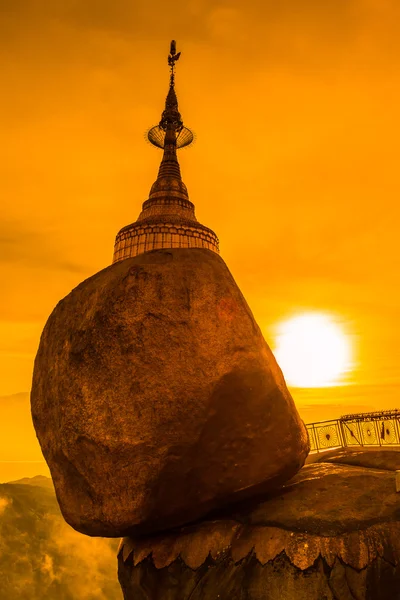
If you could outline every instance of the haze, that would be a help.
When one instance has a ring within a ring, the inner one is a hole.
[[[170,39],[176,39],[182,56],[177,67],[176,88],[184,123],[198,134],[195,146],[179,154],[183,178],[201,221],[218,233],[222,253],[272,348],[276,322],[307,311],[333,313],[353,338],[357,349],[355,367],[345,386],[320,390],[291,390],[306,421],[333,417],[349,410],[399,407],[400,359],[397,351],[400,316],[399,190],[398,157],[400,86],[399,82],[400,40],[398,33],[400,6],[396,0],[305,0],[230,2],[200,0],[165,2],[85,0],[2,0],[0,18],[2,92],[0,96],[0,188],[1,202],[0,261],[2,289],[0,296],[0,404],[6,436],[0,437],[0,460],[40,460],[41,456],[33,432],[22,434],[21,419],[30,429],[27,397],[40,333],[51,310],[76,284],[111,263],[114,238],[120,227],[135,220],[157,174],[161,153],[144,143],[144,131],[159,121],[168,85],[167,57]]]

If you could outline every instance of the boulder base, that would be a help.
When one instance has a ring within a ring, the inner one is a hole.
[[[390,471],[334,464],[312,464],[305,467],[275,495],[258,504],[246,502],[239,508],[227,509],[214,517],[163,535],[145,539],[124,538],[121,543],[118,557],[119,577],[125,600],[215,600],[345,600],[400,600],[400,501],[395,489],[395,473]],[[394,458],[387,455],[386,470],[391,467]],[[380,461],[385,464],[385,452]]]
[[[306,429],[297,412],[280,370],[257,325],[247,304],[223,260],[212,251],[197,249],[155,250],[112,265],[83,282],[56,306],[44,329],[35,363],[31,399],[33,420],[42,449],[51,471],[60,507],[67,522],[77,530],[87,534],[112,537],[153,532],[192,521],[228,503],[270,491],[294,475],[303,465],[309,449]]]

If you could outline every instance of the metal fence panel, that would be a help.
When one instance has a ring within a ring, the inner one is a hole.
[[[381,446],[400,445],[400,409],[370,413],[362,413],[344,416],[339,419],[312,423],[306,425],[310,441],[310,453],[322,451],[340,447],[357,446]]]

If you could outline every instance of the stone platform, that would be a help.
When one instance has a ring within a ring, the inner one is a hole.
[[[364,451],[357,449],[319,457],[320,462],[307,465],[276,494],[252,503],[243,503],[196,523],[159,536],[139,539],[123,538],[119,552],[119,577],[125,600],[394,600],[400,600],[400,494],[396,494],[394,470],[400,468],[400,451]]]

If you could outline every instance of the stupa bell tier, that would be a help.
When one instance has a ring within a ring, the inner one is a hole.
[[[174,87],[174,65],[179,56],[173,51],[175,47],[171,44],[171,52],[168,59],[171,69],[170,86],[160,124],[150,130],[148,136],[151,143],[162,148],[164,152],[157,179],[151,188],[149,198],[143,203],[141,212],[136,222],[122,228],[117,235],[114,250],[113,263],[156,249],[175,248],[204,248],[219,253],[219,244],[217,236],[212,230],[197,221],[194,204],[189,200],[187,188],[183,182],[177,157],[177,148],[189,145],[193,139],[193,134],[183,124],[178,108],[178,103]]]

